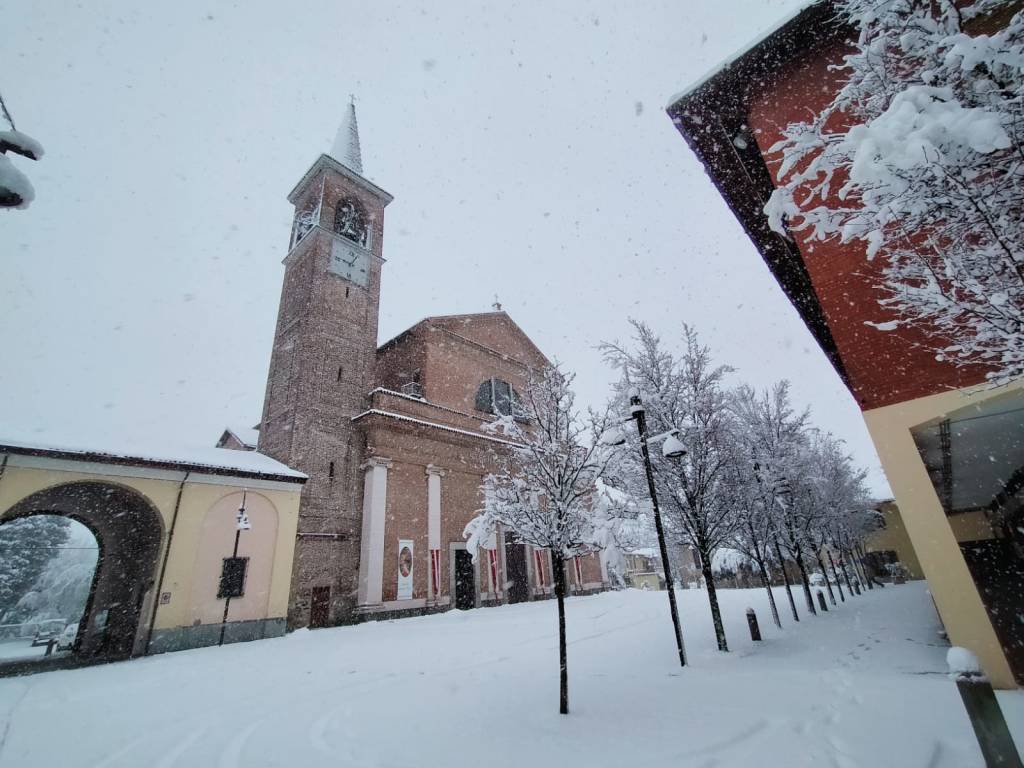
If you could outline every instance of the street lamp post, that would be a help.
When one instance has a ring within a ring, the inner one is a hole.
[[[636,421],[640,439],[640,444],[653,510],[661,557],[665,575],[671,614],[681,667],[686,665],[685,651],[674,589],[674,584],[657,496],[652,467],[649,454],[645,412],[639,395],[634,394],[630,399],[631,417]],[[680,442],[673,432],[666,435],[666,441],[675,441],[671,446],[667,442],[664,451],[665,455],[672,458],[677,458],[685,453]]]

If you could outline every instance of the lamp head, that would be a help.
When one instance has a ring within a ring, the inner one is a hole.
[[[677,459],[686,455],[687,451],[684,444],[675,434],[671,434],[666,438],[662,444],[662,453],[665,458],[673,459]]]
[[[601,443],[608,446],[621,446],[627,442],[626,434],[618,427],[611,427],[602,434],[600,440]]]

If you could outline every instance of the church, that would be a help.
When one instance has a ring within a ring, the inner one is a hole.
[[[499,532],[480,553],[468,553],[462,531],[480,507],[480,483],[507,442],[481,431],[482,425],[507,412],[531,373],[550,362],[499,305],[490,313],[429,316],[383,344],[377,344],[385,211],[393,196],[364,176],[354,104],[350,105],[331,152],[319,156],[287,197],[295,209],[262,415],[256,449],[308,477],[301,494],[288,613],[288,628],[329,626],[362,620],[547,598],[553,593],[551,553],[515,540],[511,532]],[[598,554],[573,559],[566,571],[574,594],[601,590],[608,581]],[[252,439],[226,431],[223,446],[250,450]]]

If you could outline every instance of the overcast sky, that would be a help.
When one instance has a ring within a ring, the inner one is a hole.
[[[225,424],[253,425],[259,420],[292,212],[284,197],[319,153],[328,149],[351,92],[356,94],[366,175],[396,196],[386,213],[380,335],[384,341],[426,315],[489,311],[495,297],[546,353],[577,372],[581,400],[600,403],[612,378],[595,348],[599,342],[628,336],[627,317],[644,319],[672,341],[685,320],[743,380],[760,387],[789,377],[797,402],[810,405],[817,424],[845,439],[879,495],[889,493],[858,409],[664,112],[668,99],[787,16],[801,0],[515,3],[267,2],[81,3],[0,0],[5,39],[0,51],[0,87],[19,127],[42,142],[48,152],[40,163],[18,162],[32,177],[38,198],[27,211],[0,213],[0,280],[4,326],[0,371],[0,434],[78,443],[212,444]]]

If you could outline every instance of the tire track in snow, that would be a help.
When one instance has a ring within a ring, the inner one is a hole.
[[[243,749],[253,734],[263,721],[261,720],[255,720],[229,740],[227,744],[222,750],[218,762],[218,768],[239,768],[241,765],[241,757]]]

